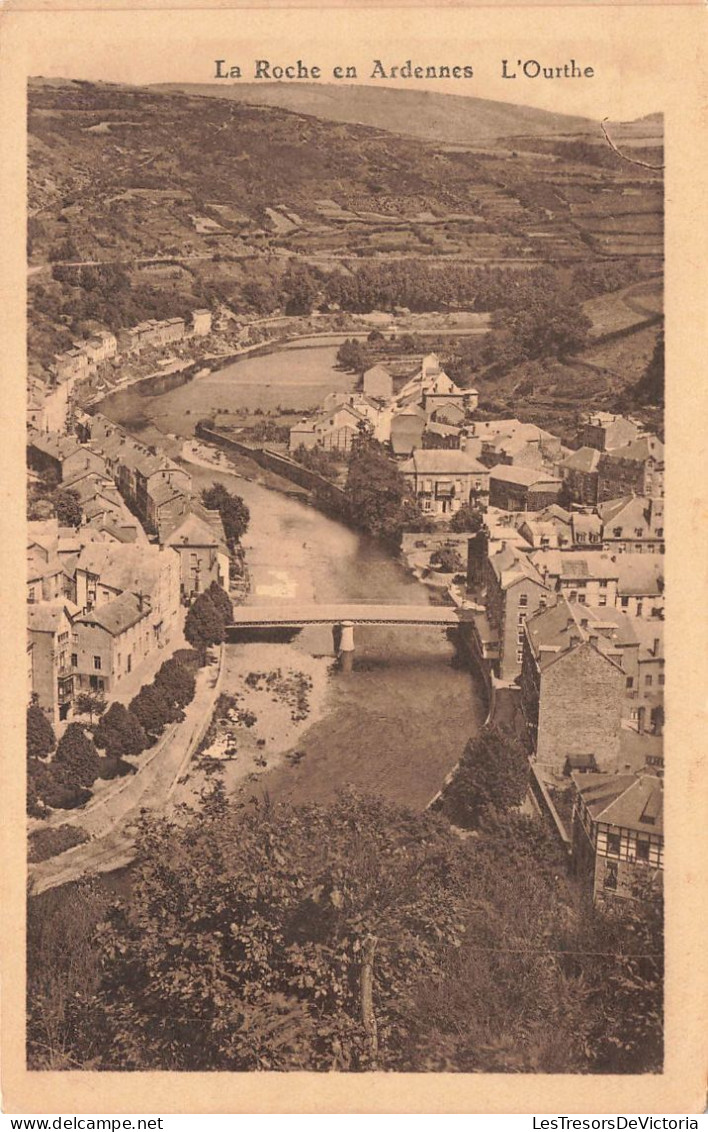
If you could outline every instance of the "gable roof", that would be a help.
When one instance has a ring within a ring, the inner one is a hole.
[[[487,469],[468,452],[452,449],[417,449],[413,454],[410,459],[401,465],[401,471],[405,473],[426,474],[430,475],[439,474],[487,474]]]
[[[173,530],[165,540],[165,545],[176,547],[183,546],[216,547],[223,547],[223,542],[217,535],[215,530],[205,519],[191,511]]]
[[[497,464],[490,471],[490,480],[509,483],[528,488],[539,484],[560,486],[561,482],[558,478],[540,469],[516,465]]]
[[[599,773],[582,773],[572,772],[571,778],[594,821],[642,832],[663,835],[663,779],[648,773],[614,775]]]
[[[97,625],[113,636],[117,636],[150,614],[151,608],[149,602],[140,600],[135,594],[126,592],[119,595],[112,601],[93,609],[89,612],[79,615],[75,620],[75,624]]]
[[[588,474],[593,473],[597,470],[601,455],[599,451],[593,448],[587,446],[583,446],[570,454],[561,461],[559,466],[563,468]]]

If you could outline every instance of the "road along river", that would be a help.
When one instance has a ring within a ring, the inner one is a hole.
[[[312,682],[311,715],[296,736],[297,759],[286,758],[290,734],[270,734],[260,772],[246,780],[235,774],[232,789],[297,801],[330,799],[347,784],[420,809],[428,803],[458,759],[467,740],[478,731],[487,711],[482,686],[458,656],[449,629],[423,626],[373,626],[356,628],[356,649],[350,666],[336,664],[331,630],[321,625],[303,629],[284,644],[231,642],[227,647],[226,691],[238,691],[249,672],[277,669],[305,672]],[[251,510],[251,524],[244,541],[251,580],[251,604],[324,603],[429,604],[431,592],[375,541],[353,531],[302,501],[259,484],[260,469],[253,465],[253,480],[192,466],[195,489],[219,480],[242,496]],[[157,440],[157,431],[188,438],[201,412],[194,401],[201,382],[198,378],[185,398],[185,386],[154,397],[127,389],[105,400],[100,410],[133,431]],[[213,377],[227,401],[232,377],[234,399],[241,398],[252,365],[254,381],[261,377],[263,359],[253,358]],[[300,350],[297,367],[281,366],[268,391],[275,404],[302,384],[308,351]],[[311,370],[322,382],[323,350],[312,349]],[[273,708],[273,723],[277,729],[277,710]]]

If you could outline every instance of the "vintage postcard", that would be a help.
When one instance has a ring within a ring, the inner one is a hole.
[[[3,1090],[6,1110],[15,1112],[458,1112],[682,1113],[689,1129],[705,1103],[705,770],[706,568],[705,327],[705,15],[699,6],[238,7],[17,3],[0,14],[2,153],[4,608],[5,861]]]

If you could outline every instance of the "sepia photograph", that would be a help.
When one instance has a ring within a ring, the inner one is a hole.
[[[33,1076],[156,1072],[658,1077],[665,1072],[664,877],[665,602],[674,610],[665,575],[664,92],[650,83],[598,98],[603,62],[585,42],[506,51],[446,35],[370,45],[354,16],[323,51],[294,34],[209,39],[167,63],[123,43],[101,54],[55,53],[26,72],[26,466],[26,669],[16,675],[26,747],[25,1069]]]

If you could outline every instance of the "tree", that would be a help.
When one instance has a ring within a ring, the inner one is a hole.
[[[642,376],[631,390],[638,402],[642,405],[655,405],[663,408],[665,401],[665,353],[664,334],[663,329],[658,335],[652,356]]]
[[[472,503],[462,505],[455,513],[450,521],[450,529],[458,533],[476,533],[482,528],[484,521],[484,515],[483,511]]]
[[[81,693],[75,698],[74,708],[77,713],[83,715],[88,713],[92,725],[94,715],[99,716],[106,710],[106,701],[104,696],[100,693],[87,692],[89,693]]]
[[[305,265],[295,264],[289,268],[283,277],[281,285],[285,298],[285,313],[289,315],[305,315],[310,314],[318,296],[318,283],[312,271]]]
[[[172,703],[162,688],[155,683],[151,683],[142,687],[129,706],[129,712],[137,719],[147,736],[155,738],[161,734],[167,724],[178,720],[181,714],[176,704]]]
[[[139,837],[139,863],[130,900],[115,909],[101,938],[101,980],[93,1001],[94,1017],[83,1038],[94,1043],[101,1068],[207,1070],[367,1069],[395,1067],[396,1051],[405,1037],[404,1007],[411,978],[422,970],[439,977],[448,948],[457,942],[465,887],[458,865],[459,845],[438,819],[397,809],[381,801],[348,796],[329,807],[258,807],[236,814],[217,796],[199,817],[181,828],[164,820],[146,823]],[[378,1031],[377,1050],[361,1018],[365,996]],[[362,976],[367,952],[370,997],[362,995]]]
[[[488,725],[467,745],[453,778],[443,794],[442,809],[453,823],[468,828],[476,828],[486,817],[505,813],[521,804],[528,788],[528,760],[526,752],[519,738],[512,732]]]
[[[203,653],[211,646],[222,643],[226,637],[226,628],[227,620],[222,610],[216,607],[210,595],[206,592],[198,595],[188,611],[185,621],[184,635],[188,642]]]
[[[77,723],[70,723],[58,743],[52,766],[62,782],[69,786],[90,787],[98,776],[99,768],[99,758],[95,745],[85,732],[83,726]]]
[[[46,715],[37,703],[33,703],[27,708],[26,723],[26,741],[28,758],[38,759],[45,758],[54,748],[56,741],[53,729]]]
[[[224,617],[227,624],[231,622],[233,617],[233,606],[230,598],[222,586],[217,581],[213,581],[205,592],[208,594],[215,606]]]
[[[94,741],[97,747],[104,749],[109,757],[119,758],[125,755],[137,755],[148,746],[148,738],[139,720],[122,704],[114,702],[100,719],[94,733]]]
[[[154,681],[155,685],[169,701],[180,708],[184,708],[194,698],[196,683],[194,674],[177,660],[173,658],[164,663],[156,675]]]
[[[223,484],[216,482],[202,491],[202,501],[207,509],[219,511],[229,548],[233,551],[235,545],[242,539],[248,528],[250,520],[250,512],[248,507],[240,496],[230,493]]]
[[[436,569],[443,573],[458,573],[464,569],[464,564],[458,550],[454,547],[449,547],[443,546],[433,552],[430,558],[430,565]]]
[[[69,489],[59,489],[54,492],[53,503],[56,515],[60,525],[77,527],[81,524],[83,513],[77,491]]]
[[[374,535],[386,537],[395,540],[400,539],[402,524],[401,509],[408,490],[405,481],[394,461],[388,456],[380,442],[367,438],[363,438],[354,445],[350,457],[345,493],[352,518],[356,524]]]

